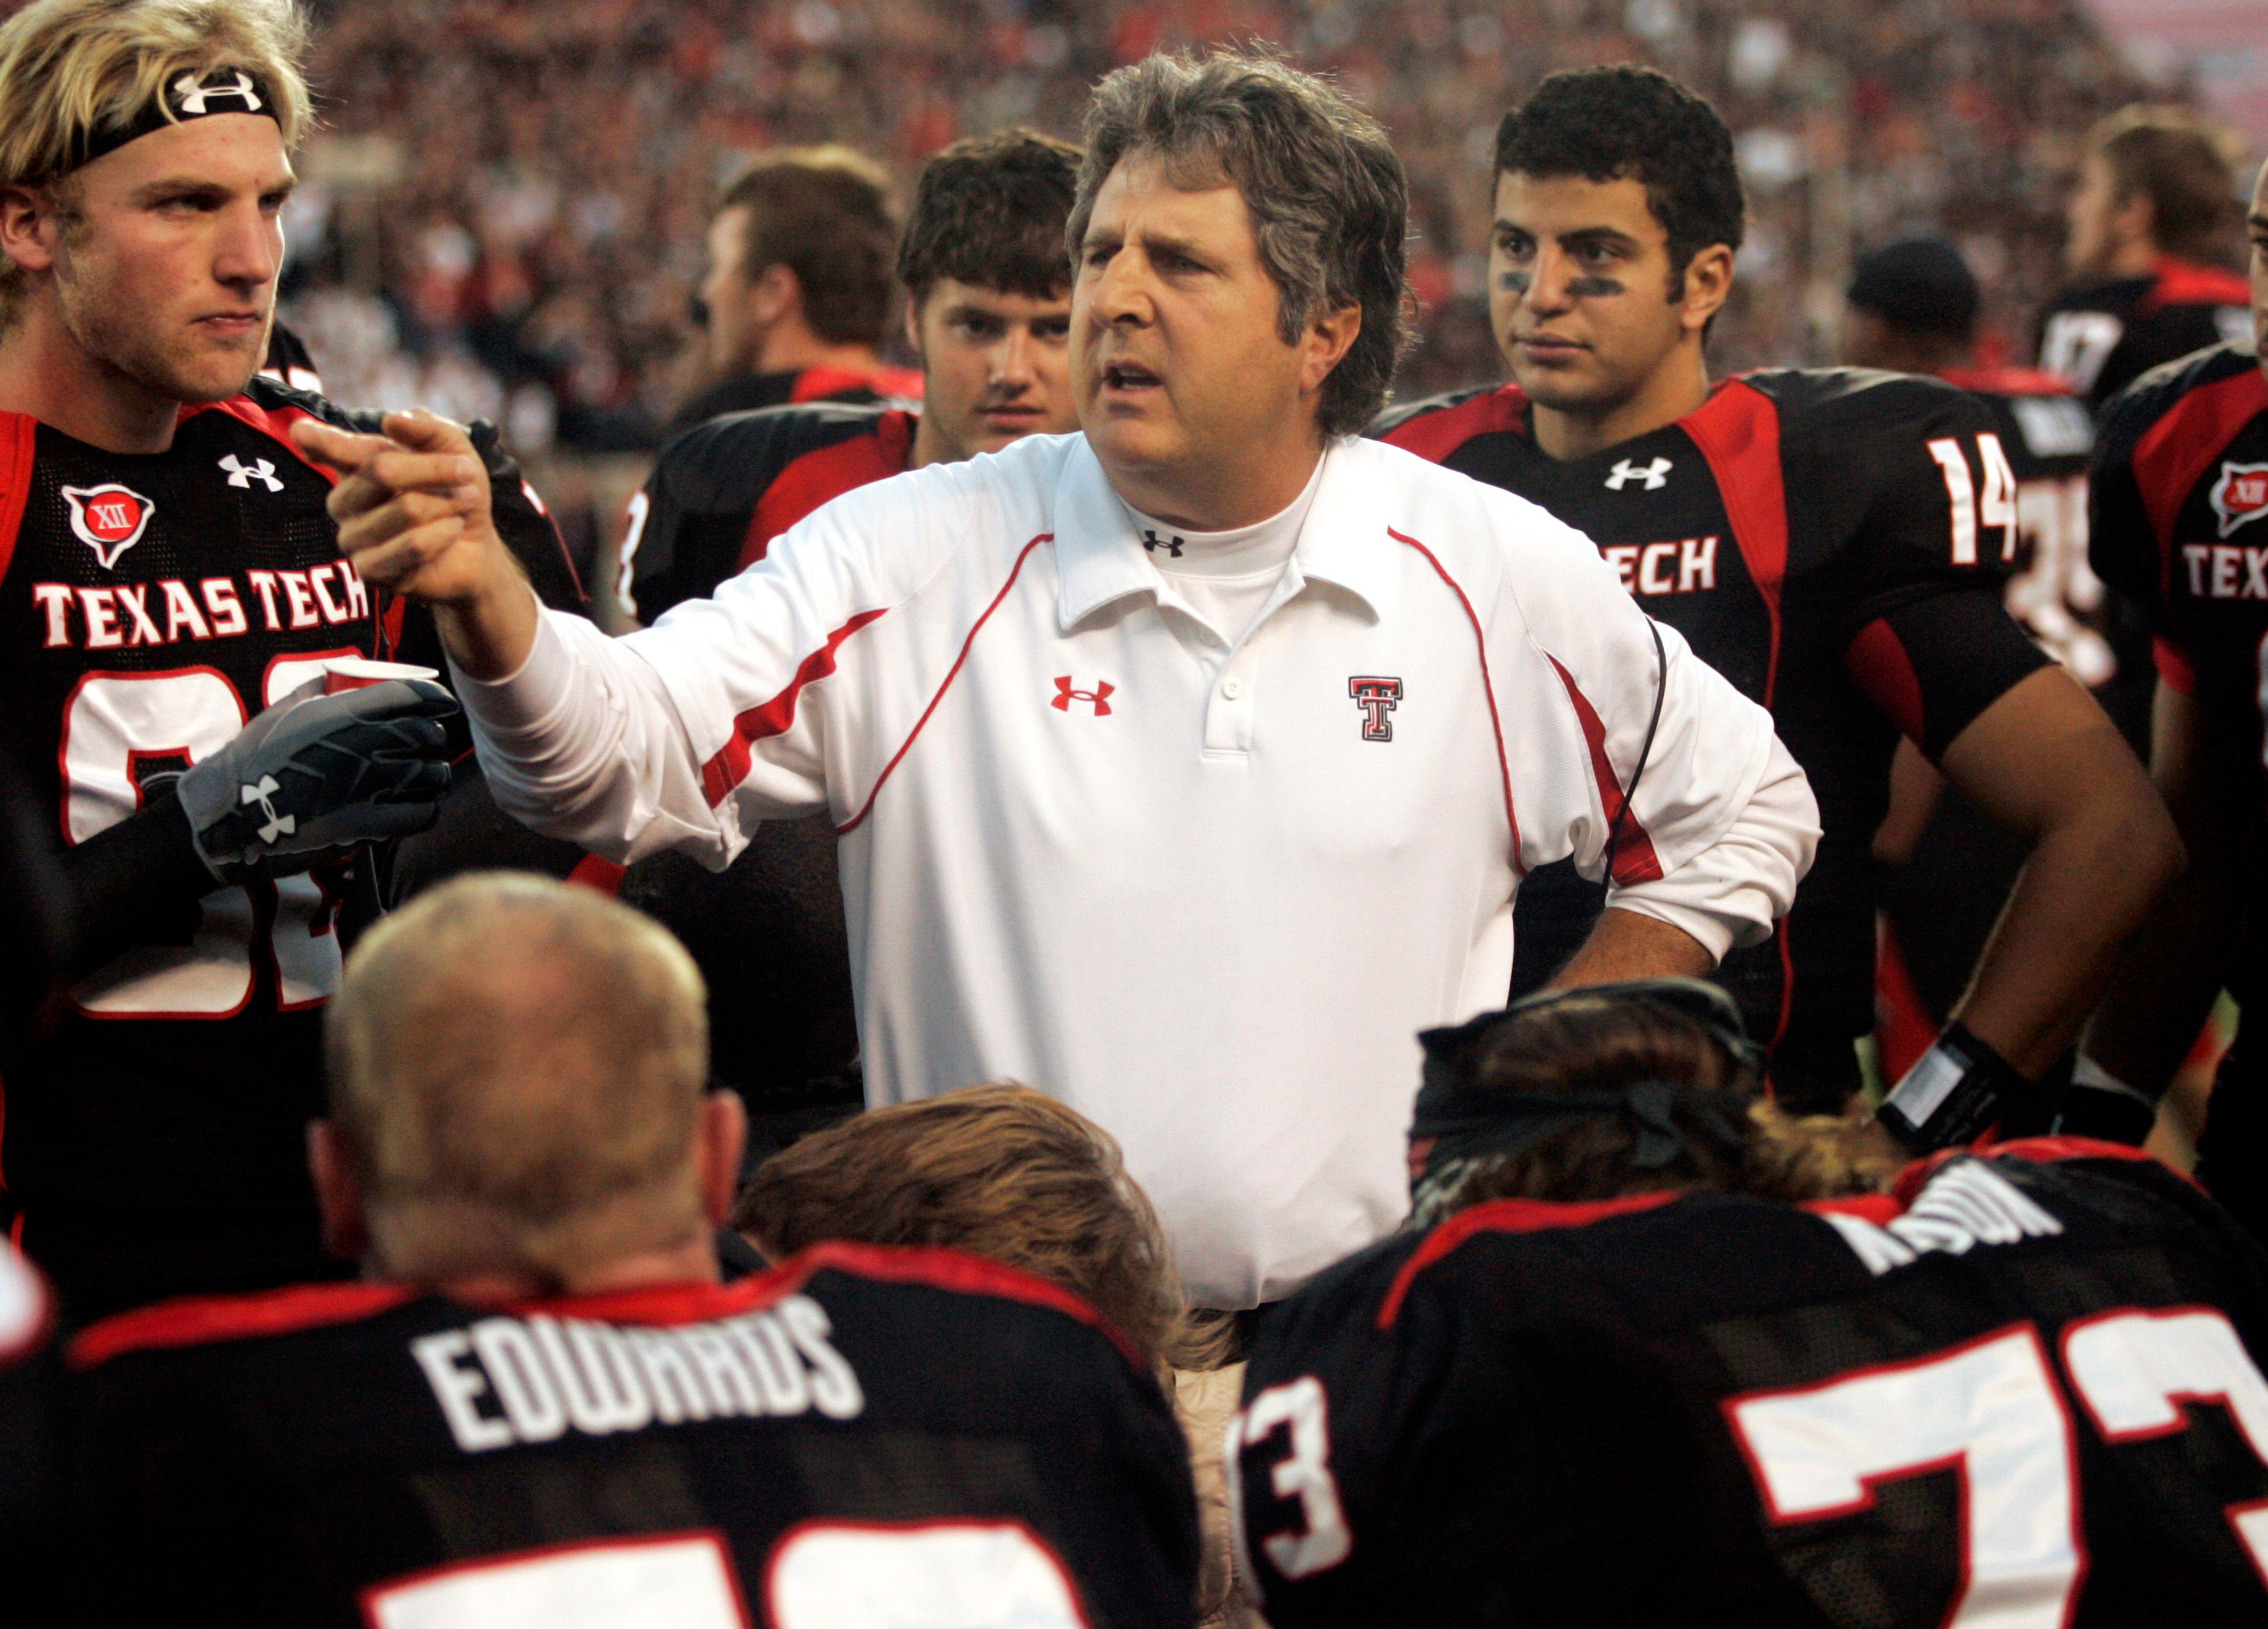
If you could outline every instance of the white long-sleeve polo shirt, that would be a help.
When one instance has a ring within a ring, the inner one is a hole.
[[[530,660],[509,680],[462,687],[495,796],[527,823],[622,860],[674,846],[721,869],[760,820],[828,809],[836,822],[869,1100],[902,1102],[1005,1076],[1066,1100],[1113,1133],[1165,1222],[1193,1299],[1227,1308],[1271,1299],[1394,1227],[1407,1208],[1403,1143],[1419,1063],[1417,1032],[1502,1005],[1513,957],[1512,897],[1523,871],[1572,854],[1593,874],[1655,706],[1657,651],[1646,621],[1589,541],[1521,499],[1373,440],[1335,443],[1285,579],[1243,638],[1225,645],[1155,570],[1083,436],[1026,438],[998,454],[918,470],[845,494],[791,530],[743,574],[620,641],[546,612]],[[1653,910],[1722,950],[1761,936],[1789,903],[1817,836],[1816,806],[1768,720],[1667,630],[1660,722],[1616,852],[1617,903]]]

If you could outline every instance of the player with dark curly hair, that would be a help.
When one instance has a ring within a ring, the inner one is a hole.
[[[1773,942],[1731,954],[1719,974],[1770,1050],[1773,1087],[1803,1109],[1842,1109],[1862,1082],[1854,1044],[1871,1030],[1875,925],[1870,840],[1885,811],[1895,743],[1910,737],[1969,798],[2029,839],[2032,859],[1964,1002],[1884,1112],[1916,1148],[1973,1136],[2031,1087],[2073,1036],[2124,938],[2178,865],[2179,844],[2138,762],[2090,698],[2028,640],[1999,604],[1999,580],[2016,553],[2014,480],[1994,422],[1977,400],[1937,380],[1852,370],[1768,370],[1711,385],[1703,349],[1711,322],[1730,297],[1743,203],[1729,129],[1708,103],[1659,71],[1622,65],[1552,75],[1500,125],[1491,254],[1491,316],[1515,382],[1417,403],[1388,414],[1375,429],[1388,440],[1531,499],[1593,538],[1631,594],[1772,716],[1819,797],[1824,834],[1818,859]],[[1565,868],[1528,880],[1520,903],[1516,991],[1551,977],[1599,910],[1598,887]],[[1635,875],[1635,855],[1616,855],[1613,883]]]
[[[1758,1056],[1723,991],[1696,981],[1656,981],[1553,993],[1428,1036],[1413,1135],[1418,1213],[1410,1229],[1325,1273],[1278,1309],[1259,1331],[1231,1441],[1246,1544],[1276,1629],[1402,1625],[1844,1629],[1893,1623],[2258,1623],[2263,1606],[2245,1513],[2268,1489],[2255,1404],[2268,1405],[2268,1291],[2257,1254],[2223,1213],[2175,1173],[2127,1148],[2068,1139],[2021,1141],[1896,1169],[1849,1120],[1799,1120],[1756,1099]]]

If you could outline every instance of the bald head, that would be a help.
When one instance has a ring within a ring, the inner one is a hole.
[[[326,1021],[331,1103],[339,1151],[350,1165],[368,1258],[389,1277],[433,1280],[478,1272],[514,1273],[553,1286],[573,1285],[615,1257],[674,1246],[706,1234],[700,1140],[709,1057],[702,982],[687,953],[657,924],[609,898],[530,875],[495,873],[457,878],[387,918],[357,946]]]

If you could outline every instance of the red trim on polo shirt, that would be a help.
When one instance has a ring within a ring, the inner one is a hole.
[[[1624,807],[1624,794],[1608,755],[1602,722],[1567,668],[1555,657],[1549,657],[1569,696],[1588,748],[1591,764],[1609,832]],[[1623,822],[1612,862],[1612,879],[1624,886],[1659,880],[1665,874],[1651,839],[1641,821],[1633,814]]]

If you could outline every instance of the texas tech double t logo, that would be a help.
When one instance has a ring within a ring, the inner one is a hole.
[[[1394,738],[1390,715],[1403,696],[1403,682],[1398,677],[1356,676],[1349,679],[1349,695],[1356,700],[1363,713],[1362,739],[1366,741],[1390,741]]]

